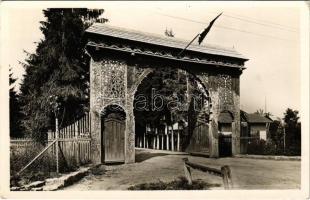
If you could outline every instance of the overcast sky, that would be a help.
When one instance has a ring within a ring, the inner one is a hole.
[[[266,97],[267,111],[281,118],[286,108],[300,109],[300,43],[299,39],[300,33],[300,14],[299,3],[294,4],[285,2],[279,2],[272,4],[265,2],[222,3],[212,2],[96,2],[96,7],[105,9],[104,17],[108,18],[111,25],[153,33],[163,34],[166,28],[173,30],[176,38],[190,40],[205,27],[218,13],[223,12],[222,16],[216,21],[215,25],[204,40],[204,44],[213,44],[225,47],[233,47],[239,52],[251,60],[245,63],[246,69],[241,76],[241,108],[248,112],[254,112],[259,108],[264,109]],[[22,50],[34,52],[36,44],[42,37],[39,27],[39,21],[45,20],[42,13],[42,6],[23,6],[26,4],[19,4],[19,6],[7,6],[2,11],[2,31],[4,37],[1,44],[5,54],[2,59],[2,66],[7,67],[11,65],[15,76],[21,81],[24,71],[18,61],[24,61],[26,57]],[[82,5],[94,8],[94,2]]]

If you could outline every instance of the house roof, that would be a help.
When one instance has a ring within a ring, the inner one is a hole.
[[[268,118],[255,113],[246,113],[245,111],[241,111],[241,115],[242,113],[244,117],[241,117],[243,121],[245,121],[251,123],[268,123],[272,122],[272,120]]]
[[[190,41],[182,40],[170,37],[165,37],[160,35],[149,33],[128,29],[107,25],[108,24],[95,23],[86,30],[86,32],[96,34],[112,37],[119,38],[132,41],[139,42],[167,47],[176,48],[180,50],[184,49],[189,42]],[[218,55],[236,58],[242,59],[243,61],[249,60],[232,48],[230,49],[212,45],[198,45],[194,43],[188,47],[187,50],[200,53]]]

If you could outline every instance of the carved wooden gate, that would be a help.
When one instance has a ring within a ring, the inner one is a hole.
[[[105,117],[103,123],[104,151],[104,162],[107,163],[112,163],[125,162],[125,146],[124,142],[125,134],[125,120],[123,116],[122,116],[118,113],[112,113]]]

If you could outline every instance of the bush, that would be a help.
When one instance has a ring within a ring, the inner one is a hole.
[[[166,183],[161,181],[160,181],[153,183],[145,183],[132,186],[127,189],[132,190],[205,190],[210,188],[211,187],[218,187],[222,185],[218,184],[210,184],[205,182],[201,180],[193,180],[193,181],[192,185],[189,185],[187,179],[184,177],[182,176],[177,179],[178,180],[174,180],[171,182]]]
[[[299,144],[297,144],[286,147],[285,152],[283,146],[278,145],[271,141],[269,142],[264,141],[266,140],[256,139],[250,141],[247,148],[247,154],[262,155],[277,155],[296,156],[300,156],[301,154],[301,145]]]
[[[44,149],[44,146],[35,142],[30,143],[21,145],[22,143],[18,145],[11,145],[10,158],[10,173],[11,179],[10,183],[11,187],[14,186],[18,186],[26,184],[35,181],[43,180],[50,177],[55,177],[56,167],[55,154],[49,149],[40,157],[36,160],[25,170],[20,174],[17,173],[24,167]],[[67,166],[60,155],[60,172],[67,172],[75,170],[77,166]]]

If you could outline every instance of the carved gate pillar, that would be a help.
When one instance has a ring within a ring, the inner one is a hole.
[[[134,99],[134,95],[132,94],[127,94],[127,101],[126,108],[127,112],[126,121],[126,128],[125,147],[125,163],[134,163],[135,161],[135,125],[134,110],[133,105]]]
[[[122,108],[126,114],[126,126],[124,134],[124,147],[125,163],[131,163],[135,162],[135,155],[134,132],[135,130],[133,108],[133,96],[129,94],[127,84],[127,71],[128,67],[126,63],[123,61],[105,58],[97,61],[91,60],[90,71],[90,101],[91,123],[91,143],[92,163],[104,163],[104,145],[101,120],[102,111],[108,106],[112,105],[116,105]]]
[[[234,110],[234,122],[232,128],[232,155],[235,155],[240,154],[240,148],[241,150],[240,143],[240,127],[241,123],[240,118],[240,95],[239,87],[237,87],[233,92],[233,98],[234,102],[233,106]],[[239,86],[240,82],[239,84],[240,79],[235,79],[235,84]]]
[[[215,158],[219,157],[219,142],[218,123],[219,113],[220,115],[219,108],[219,103],[218,105],[219,99],[219,94],[218,90],[211,90],[210,93],[211,101],[212,103],[210,121],[209,131],[210,145],[210,156],[211,158]]]

